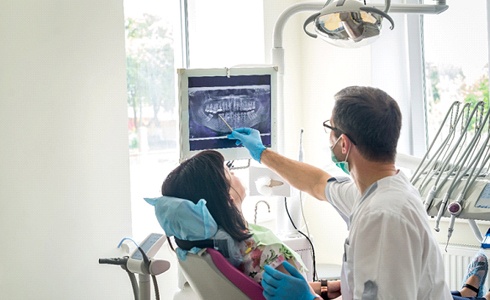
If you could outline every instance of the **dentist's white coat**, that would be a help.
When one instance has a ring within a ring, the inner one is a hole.
[[[347,223],[349,233],[344,245],[344,254],[341,280],[342,300],[357,299],[405,299],[409,300],[420,299],[453,299],[444,278],[444,267],[441,253],[428,222],[419,193],[410,183],[406,176],[400,171],[396,175],[384,178],[370,186],[362,197],[353,182],[346,178],[333,178],[326,184],[325,196]]]

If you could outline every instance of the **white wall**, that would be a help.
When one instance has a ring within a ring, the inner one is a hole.
[[[47,0],[41,1],[19,0],[0,1],[0,222],[2,246],[0,250],[0,294],[2,299],[132,299],[129,281],[126,274],[119,267],[98,265],[98,258],[122,256],[116,246],[122,237],[131,235],[128,156],[123,4],[121,0]]]

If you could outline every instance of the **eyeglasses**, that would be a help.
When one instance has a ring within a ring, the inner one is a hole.
[[[339,132],[343,132],[341,131],[337,128],[330,125],[329,126],[330,120],[327,120],[323,122],[323,126],[326,133],[329,133],[327,129]]]
[[[338,133],[346,135],[352,142],[355,145],[357,145],[355,141],[347,134],[338,128],[330,125],[329,126],[330,120],[327,120],[323,122],[323,126],[326,133],[329,133],[328,130],[336,131]]]

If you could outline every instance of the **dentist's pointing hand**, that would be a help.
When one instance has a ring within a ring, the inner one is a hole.
[[[260,163],[261,153],[267,148],[263,144],[260,136],[260,132],[258,130],[250,128],[237,128],[228,135],[228,139],[236,139],[236,145],[242,145],[247,148],[251,155],[253,159],[254,159]]]

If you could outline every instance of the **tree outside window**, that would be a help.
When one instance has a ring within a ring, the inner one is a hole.
[[[175,78],[173,38],[172,27],[160,17],[154,15],[144,14],[142,18],[126,18],[127,73],[128,113],[129,120],[128,125],[130,139],[129,143],[130,149],[142,151],[147,150],[158,150],[176,147],[176,138],[175,101]]]

